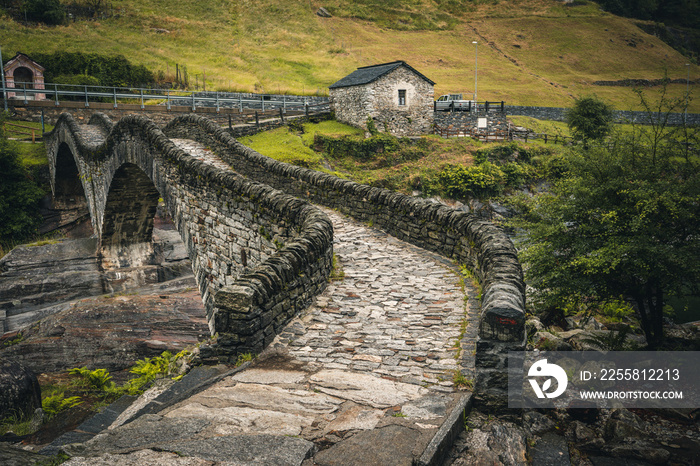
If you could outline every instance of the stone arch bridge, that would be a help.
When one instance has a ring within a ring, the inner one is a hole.
[[[115,124],[103,115],[95,114],[87,125],[78,125],[69,114],[63,114],[46,140],[55,202],[86,204],[95,234],[99,239],[100,257],[105,267],[127,267],[149,257],[154,214],[161,198],[185,243],[204,302],[211,332],[219,335],[214,349],[220,359],[229,359],[242,352],[258,352],[272,341],[283,326],[325,288],[333,262],[333,227],[327,215],[314,204],[326,205],[363,222],[368,222],[403,240],[468,266],[474,272],[482,288],[476,363],[481,369],[484,391],[504,395],[502,372],[508,350],[524,347],[524,282],[514,246],[501,229],[474,216],[441,205],[272,160],[240,144],[215,123],[194,114],[177,118],[161,129],[145,117],[127,116]],[[194,143],[207,150],[198,152],[190,149]]]
[[[82,203],[87,205],[94,232],[99,241],[99,256],[105,268],[131,267],[147,262],[153,253],[151,239],[155,214],[160,198],[171,216],[192,260],[195,277],[204,301],[210,328],[232,353],[257,351],[270,342],[280,327],[324,287],[331,267],[332,249],[332,226],[325,214],[310,204],[216,166],[215,162],[190,155],[148,119],[135,116],[126,117],[114,124],[101,114],[95,114],[88,125],[78,125],[69,114],[63,114],[46,141],[54,198],[59,204]]]

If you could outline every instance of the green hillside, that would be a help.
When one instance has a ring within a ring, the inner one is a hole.
[[[596,3],[578,0],[570,6],[555,0],[382,0],[330,0],[326,1],[238,0],[165,1],[161,0],[114,0],[105,18],[89,21],[83,18],[58,26],[19,24],[6,13],[0,21],[0,42],[5,60],[19,50],[30,55],[62,50],[124,55],[135,64],[142,64],[173,81],[175,64],[186,65],[192,85],[206,76],[207,89],[265,92],[326,93],[328,86],[359,66],[403,59],[436,82],[436,94],[451,92],[473,93],[475,52],[472,40],[478,40],[478,100],[501,100],[520,105],[568,106],[574,97],[595,94],[621,109],[631,109],[637,101],[628,88],[595,86],[594,81],[632,79],[686,78],[688,59],[655,37],[642,31],[635,20],[605,14]],[[678,97],[684,96],[685,84],[670,85],[670,92]],[[323,6],[334,15],[323,19],[314,13]],[[689,66],[691,79],[700,79],[700,67]],[[700,112],[700,99],[692,103],[689,111]]]

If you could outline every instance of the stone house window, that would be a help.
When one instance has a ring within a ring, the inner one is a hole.
[[[401,106],[405,106],[406,104],[406,90],[398,90],[398,105]]]

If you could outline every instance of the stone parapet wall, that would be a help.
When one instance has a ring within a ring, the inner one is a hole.
[[[565,121],[565,116],[568,108],[528,106],[518,106],[506,105],[505,110],[507,115],[518,115],[527,116],[542,120]],[[616,122],[633,122],[639,124],[650,124],[649,116],[646,112],[636,111],[622,111],[616,110],[614,113]],[[689,126],[695,126],[700,125],[700,114],[688,113],[687,116],[683,113],[670,113],[668,121],[668,125],[675,126],[682,126],[686,121]]]
[[[170,140],[151,120],[138,116],[127,116],[114,125],[104,116],[94,117],[91,125],[102,137],[79,126],[71,116],[67,114],[60,117],[53,132],[47,135],[47,148],[54,184],[56,159],[60,147],[68,147],[76,160],[92,219],[104,253],[106,244],[119,249],[140,248],[150,242],[150,230],[140,227],[153,219],[132,214],[122,202],[130,197],[129,188],[141,192],[139,176],[131,176],[121,183],[118,197],[111,192],[120,175],[135,170],[142,172],[142,179],[148,178],[162,198],[186,246],[206,308],[211,333],[218,334],[217,343],[203,351],[202,356],[219,360],[233,360],[240,352],[260,352],[291,318],[309,303],[315,295],[325,288],[332,265],[332,225],[325,214],[310,204],[227,170],[218,168],[186,153]],[[105,226],[121,219],[126,222],[133,220],[135,225]],[[115,239],[113,232],[133,231],[128,237]],[[104,215],[121,209],[120,215]],[[138,212],[151,212],[146,207]]]
[[[196,140],[208,146],[241,174],[280,190],[335,209],[362,221],[368,222],[405,241],[453,259],[474,271],[482,286],[482,301],[479,350],[490,355],[478,361],[489,361],[490,366],[484,366],[486,377],[492,370],[502,374],[508,350],[522,349],[525,338],[525,287],[520,264],[513,244],[502,229],[475,216],[430,201],[360,184],[322,173],[273,160],[245,147],[206,119],[194,115],[175,120],[165,130],[167,134]],[[500,402],[505,399],[505,392],[497,390]]]

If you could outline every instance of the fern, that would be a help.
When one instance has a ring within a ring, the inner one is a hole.
[[[76,396],[65,398],[64,393],[58,392],[46,397],[42,401],[42,408],[49,420],[59,413],[63,411],[76,406],[82,403],[81,397]]]
[[[110,374],[106,369],[102,369],[90,370],[85,367],[80,368],[74,368],[69,371],[69,374],[74,375],[78,375],[81,379],[80,384],[85,388],[104,391],[114,388],[114,383]]]

